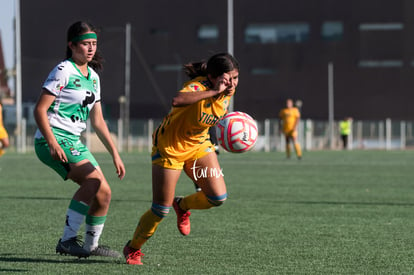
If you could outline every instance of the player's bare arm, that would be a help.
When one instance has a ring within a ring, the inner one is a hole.
[[[223,92],[227,94],[231,92],[228,91],[229,85],[229,81],[230,75],[225,73],[220,76],[213,80],[212,80],[214,87],[213,89],[207,91],[191,92],[178,92],[176,96],[173,98],[172,105],[174,107],[181,107],[186,106],[207,98],[213,97]]]
[[[41,95],[35,107],[34,112],[34,117],[38,125],[40,131],[49,145],[51,155],[53,159],[64,162],[67,162],[67,158],[63,150],[59,145],[51,129],[47,115],[47,111],[48,109],[55,99],[55,96],[50,93],[45,89],[42,89]]]
[[[122,180],[125,175],[125,168],[114,143],[113,142],[108,128],[105,122],[103,117],[101,104],[100,102],[96,102],[90,114],[91,121],[92,125],[95,130],[97,135],[108,151],[112,155],[113,159],[114,167],[115,165],[117,175]]]
[[[197,102],[204,99],[216,96],[219,92],[220,91],[211,90],[207,91],[189,92],[178,92],[177,95],[173,98],[172,102],[172,106],[175,107],[183,107]]]

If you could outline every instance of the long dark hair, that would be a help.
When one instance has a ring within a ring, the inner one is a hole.
[[[217,77],[225,73],[235,70],[239,71],[240,70],[238,61],[229,53],[221,53],[211,56],[208,61],[203,61],[185,64],[184,67],[184,71],[191,79],[200,76],[206,76],[210,74],[213,78]]]
[[[67,42],[71,41],[76,37],[80,35],[84,34],[88,32],[93,32],[98,36],[99,32],[97,28],[96,28],[90,23],[82,21],[78,21],[78,22],[73,23],[69,28],[67,32]],[[93,58],[88,64],[91,67],[95,70],[99,71],[103,69],[103,58],[100,52],[97,50]],[[66,59],[71,58],[72,56],[72,50],[67,45],[66,52]],[[79,42],[71,42],[75,44]]]

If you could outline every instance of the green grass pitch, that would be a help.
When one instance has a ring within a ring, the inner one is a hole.
[[[301,161],[294,159],[286,160],[283,153],[250,152],[245,154],[221,153],[219,157],[230,196],[223,206],[205,211],[194,210],[191,217],[192,233],[184,238],[177,231],[174,211],[160,224],[156,233],[143,248],[143,266],[127,266],[122,259],[111,259],[100,257],[81,259],[55,254],[55,246],[63,230],[66,208],[77,186],[71,182],[64,182],[52,171],[38,161],[34,154],[21,154],[8,153],[0,158],[0,273],[11,274],[297,274],[409,274],[414,272],[414,151],[319,151],[306,153]],[[123,181],[117,180],[109,154],[95,154],[112,188],[112,201],[101,243],[119,251],[131,237],[141,214],[151,206],[151,174],[149,153],[130,153],[122,155],[127,169],[127,175]],[[183,172],[177,187],[176,195],[185,195],[194,192],[193,185]]]

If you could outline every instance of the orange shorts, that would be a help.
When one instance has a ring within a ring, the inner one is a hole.
[[[293,138],[297,137],[297,131],[295,130],[285,130],[287,131],[283,131],[284,135],[287,137],[295,137]]]
[[[0,126],[0,139],[8,138],[8,134],[6,130],[3,126]]]
[[[215,148],[213,144],[212,144],[210,140],[207,140],[201,144],[190,151],[180,154],[168,154],[165,150],[160,150],[156,147],[153,147],[152,152],[152,164],[158,165],[165,168],[170,169],[182,170],[185,163],[189,162],[193,162],[194,160],[199,159],[203,157],[212,152],[215,152]]]

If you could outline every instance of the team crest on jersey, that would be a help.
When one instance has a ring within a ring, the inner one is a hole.
[[[79,156],[82,154],[74,148],[70,148],[71,154],[74,156]]]
[[[197,84],[190,84],[190,88],[195,91],[199,91],[200,90],[200,86]]]
[[[59,83],[57,83],[56,88],[55,86],[56,90],[62,91],[62,90],[64,87]]]

